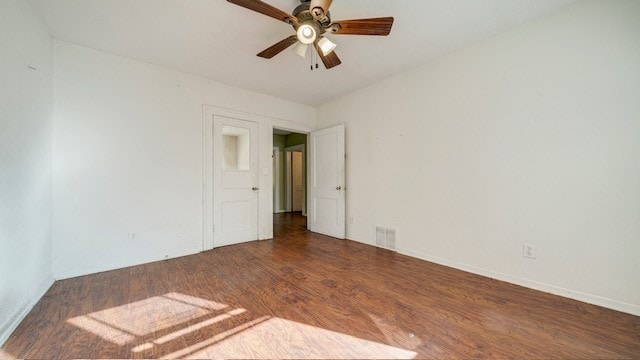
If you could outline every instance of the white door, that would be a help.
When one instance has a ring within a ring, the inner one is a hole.
[[[294,212],[302,211],[303,207],[303,171],[302,152],[296,151],[292,153],[292,191],[293,205],[292,207]]]
[[[309,215],[308,224],[311,231],[342,239],[345,238],[345,134],[344,124],[310,133],[309,172]]]
[[[258,153],[258,123],[230,118],[215,115],[213,127],[213,180],[214,190],[213,195],[214,247],[229,245],[258,239]]]

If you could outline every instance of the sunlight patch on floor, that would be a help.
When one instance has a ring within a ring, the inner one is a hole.
[[[226,305],[204,299],[174,292],[138,301],[73,318],[67,320],[69,323],[95,334],[106,340],[119,345],[123,345],[132,342],[138,336],[143,336],[167,328],[178,325],[197,318],[211,314],[215,311],[229,307]]]
[[[251,327],[269,319],[269,316],[264,316],[259,318],[245,323],[239,326],[221,333],[217,334],[206,340],[195,344],[185,348],[179,351],[166,355],[162,358],[186,358],[191,354],[202,349],[203,348],[216,343],[226,338],[235,334],[243,331]]]
[[[135,336],[113,327],[107,324],[102,323],[87,316],[78,316],[80,317],[71,318],[66,321],[84,330],[99,336],[105,340],[121,346],[126,344],[135,340]]]
[[[200,307],[205,309],[214,310],[220,310],[228,307],[228,305],[208,300],[202,298],[196,297],[174,292],[162,295],[162,297],[171,299],[182,302],[186,304]]]
[[[14,360],[17,358],[13,356],[6,352],[1,349],[0,350],[0,360]]]
[[[158,296],[68,319],[69,323],[122,347],[126,347],[135,357],[161,353],[166,358],[276,358],[284,359],[303,358],[327,359],[344,358],[390,359],[415,357],[416,352],[276,317],[253,314],[243,308],[227,309],[228,305],[179,293],[169,293]],[[201,340],[184,344],[181,339],[189,338]],[[387,327],[390,332],[400,330]],[[379,327],[385,324],[377,321]],[[182,344],[176,348],[176,343]]]
[[[179,337],[212,325],[221,321],[231,318],[232,316],[240,314],[246,311],[245,309],[235,309],[227,313],[219,315],[212,318],[187,327],[183,329],[179,330],[167,335],[154,340],[154,344],[163,344]]]
[[[226,336],[219,340],[214,337],[180,352],[168,355],[167,357],[203,358],[222,359],[226,358],[283,359],[311,358],[316,359],[406,359],[416,357],[415,352],[352,336],[280,318],[270,318],[266,320],[258,321],[242,331],[236,331],[233,337]]]
[[[394,343],[401,342],[405,344],[410,344],[407,349],[416,349],[422,346],[427,343],[414,333],[400,328],[387,322],[384,319],[370,313],[369,316],[376,325],[380,331],[384,334],[386,339],[388,343]]]
[[[145,351],[153,348],[154,346],[154,344],[150,343],[143,343],[143,344],[136,346],[131,349],[131,351],[136,353]]]

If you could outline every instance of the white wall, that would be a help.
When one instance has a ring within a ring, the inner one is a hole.
[[[640,315],[640,73],[640,1],[581,1],[542,19],[387,80],[318,108],[318,128],[346,122],[347,140],[347,200],[348,238],[373,244],[374,224],[398,228],[400,251],[432,261]],[[525,241],[538,247],[535,261],[522,256]]]
[[[55,41],[54,80],[54,204],[53,208],[54,274],[57,279],[69,277],[198,252],[203,249],[203,104],[314,126],[316,109],[171,70],[62,42]],[[272,140],[271,127],[261,124],[261,149],[265,149],[265,159],[270,159]],[[270,200],[260,207],[271,216]],[[128,233],[137,233],[137,240],[129,241]]]
[[[46,27],[28,1],[20,0],[2,0],[0,4],[0,346],[30,309],[53,282],[51,275],[51,186],[52,40]]]

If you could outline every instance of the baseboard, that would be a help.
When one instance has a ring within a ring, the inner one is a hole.
[[[54,278],[50,275],[44,280],[36,290],[5,324],[0,327],[0,347],[2,346],[19,325],[31,310],[55,282]]]
[[[498,272],[441,258],[427,255],[416,251],[405,249],[399,249],[398,253],[430,262],[464,271],[521,286],[587,303],[638,316],[640,316],[640,306],[619,301],[599,296],[548,284],[543,283]]]
[[[275,213],[279,213],[277,214],[282,213],[288,212],[286,210],[282,209],[281,210],[277,210],[273,212]]]
[[[150,256],[142,257],[134,261],[125,261],[102,264],[95,264],[89,268],[79,269],[73,269],[69,271],[58,271],[54,269],[54,277],[58,280],[62,280],[96,273],[108,271],[125,268],[138,265],[171,259],[196,254],[203,251],[202,246],[192,247],[194,248],[183,249],[170,254],[155,254]]]
[[[426,261],[453,268],[475,274],[510,283],[532,289],[595,305],[622,312],[637,316],[640,316],[640,306],[612,299],[565,288],[518,277],[450,260],[432,256],[408,249],[398,248],[396,251],[401,254]],[[350,240],[373,246],[377,245],[356,239],[348,238]]]

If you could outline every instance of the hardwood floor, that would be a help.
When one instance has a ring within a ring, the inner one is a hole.
[[[273,215],[274,219],[274,224],[273,231],[274,237],[284,236],[291,235],[301,232],[307,231],[307,219],[304,215],[303,217],[301,212],[290,212],[288,213],[281,213]]]
[[[640,358],[640,318],[444,267],[355,242],[338,240],[300,230],[301,218],[281,216],[275,240],[255,242],[220,248],[195,255],[85,276],[56,282],[5,344],[0,354],[20,358],[429,358]]]

